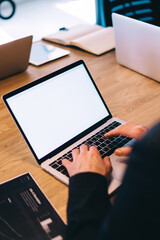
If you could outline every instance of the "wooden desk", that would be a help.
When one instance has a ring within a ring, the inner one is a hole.
[[[86,63],[98,87],[111,111],[113,115],[126,121],[132,121],[150,126],[160,118],[160,84],[137,73],[123,67],[116,63],[114,50],[99,57],[74,49],[71,49],[71,55],[52,62],[40,67],[29,66],[27,71],[9,78],[0,81],[0,96],[12,90],[37,79],[82,58]],[[0,101],[0,182],[4,181],[26,172],[30,172],[37,182],[42,190],[46,195],[58,211],[62,218],[66,221],[66,209],[68,193],[68,187],[54,178],[54,177],[42,170],[37,163],[7,110],[1,99]]]

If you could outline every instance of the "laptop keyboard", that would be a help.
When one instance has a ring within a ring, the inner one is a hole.
[[[80,145],[85,144],[89,146],[91,146],[93,145],[97,147],[100,153],[102,158],[106,157],[104,156],[110,156],[113,152],[114,154],[115,149],[121,147],[125,144],[131,140],[131,138],[123,136],[116,136],[109,139],[105,138],[104,135],[104,134],[117,127],[122,124],[120,122],[114,121],[106,127],[91,137],[86,140],[76,147],[77,148],[81,147],[80,146]],[[68,177],[69,177],[68,173],[66,169],[62,164],[62,159],[66,158],[71,161],[72,161],[72,150],[71,150],[58,159],[49,165],[55,169]]]

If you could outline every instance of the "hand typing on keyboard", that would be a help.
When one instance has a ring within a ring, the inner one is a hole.
[[[70,176],[71,177],[79,173],[88,172],[92,172],[100,174],[108,178],[110,175],[112,169],[109,157],[104,157],[106,158],[102,159],[100,154],[96,146],[94,146],[88,147],[88,146],[83,144],[79,147],[81,148],[77,148],[72,151],[73,160],[71,163],[68,159],[64,159],[63,158],[62,163],[66,168]]]
[[[141,125],[139,125],[132,123],[128,122],[124,124],[119,126],[112,130],[108,132],[104,135],[107,138],[109,138],[120,135],[132,138],[136,140],[140,139],[142,137],[146,134],[147,130],[147,128]],[[132,147],[120,147],[122,148],[118,148],[115,150],[115,154],[118,156],[128,156],[130,153],[132,149]]]
[[[143,126],[130,123],[126,123],[122,125],[118,122],[114,121],[103,129],[98,132],[94,135],[86,140],[82,143],[76,147],[76,149],[69,151],[52,163],[51,162],[50,166],[68,177],[76,174],[82,172],[95,172],[107,176],[110,171],[108,168],[109,155],[110,157],[114,153],[119,156],[127,157],[132,149],[131,147],[122,147],[134,138],[136,140],[140,138],[147,132],[147,128]],[[100,165],[96,165],[97,161]],[[103,168],[104,167],[104,171],[101,171]],[[106,165],[106,160],[107,162],[107,168]]]

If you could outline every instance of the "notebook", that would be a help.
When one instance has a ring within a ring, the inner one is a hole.
[[[159,45],[160,39],[160,28],[157,26],[127,17],[116,13],[113,13],[112,15],[114,32],[115,36],[116,54],[116,58],[119,63],[137,72],[155,80],[159,82],[160,80],[160,69],[159,65],[160,59],[160,49]]]
[[[9,76],[25,71],[27,68],[29,63],[29,59],[32,42],[32,36],[26,36],[28,37],[21,38],[4,44],[0,45],[0,54],[1,58],[0,69],[0,79],[3,79]]]
[[[84,62],[80,60],[67,66],[37,80],[11,92],[2,96],[6,105],[27,143],[39,165],[45,170],[54,176],[65,184],[69,184],[69,177],[65,168],[61,163],[62,158],[66,157],[72,161],[71,150],[79,146],[83,143],[89,145],[96,145],[104,158],[107,155],[112,155],[111,160],[113,169],[108,190],[110,194],[120,186],[123,176],[127,166],[127,161],[116,157],[113,153],[118,144],[119,147],[124,145],[131,144],[133,140],[127,137],[118,136],[111,139],[106,139],[103,134],[124,122],[116,118],[112,117],[111,113],[100,93]]]
[[[80,49],[96,55],[98,56],[108,51],[112,51],[115,47],[114,36],[113,27],[104,27],[94,24],[80,24],[69,29],[64,27],[65,28],[59,28],[61,29],[57,32],[45,37],[43,37],[43,40],[51,42],[60,44],[65,46],[76,47]]]

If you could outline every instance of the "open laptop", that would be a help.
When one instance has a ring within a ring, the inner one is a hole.
[[[32,36],[29,36],[22,38],[3,44],[0,45],[0,59],[1,57],[0,66],[0,79],[3,79],[9,76],[25,71],[27,68],[29,63],[29,59],[32,42]]]
[[[65,168],[61,163],[62,158],[67,158],[72,161],[71,149],[78,147],[83,143],[89,145],[97,145],[102,157],[108,155],[112,155],[111,159],[113,167],[112,176],[110,180],[109,193],[112,193],[120,185],[127,166],[127,162],[121,159],[119,161],[113,153],[115,148],[120,147],[126,144],[131,144],[133,140],[127,137],[118,136],[111,139],[107,139],[103,136],[106,132],[120,125],[123,121],[113,118],[93,80],[84,62],[81,60],[74,63],[35,81],[26,85],[3,96],[3,99],[13,118],[31,150],[37,161],[41,167],[66,184],[69,184],[69,177]]]
[[[159,65],[160,61],[160,28],[157,26],[127,17],[116,13],[112,13],[113,26],[114,30],[115,38],[116,50],[116,54],[117,62],[133,70],[142,74],[159,82],[160,80],[160,69]]]

